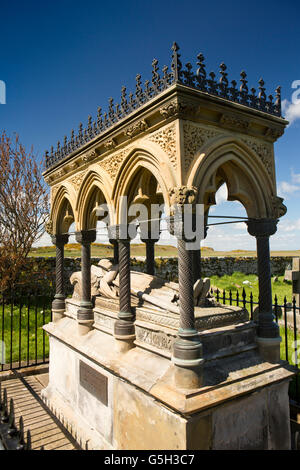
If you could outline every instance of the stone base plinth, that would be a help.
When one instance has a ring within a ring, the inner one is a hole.
[[[167,356],[137,346],[123,352],[117,347],[115,338],[110,334],[95,328],[84,336],[78,336],[77,323],[73,318],[66,316],[56,323],[50,323],[44,327],[50,338],[50,356],[49,385],[42,393],[43,399],[84,448],[99,449],[195,450],[200,449],[290,449],[288,384],[293,374],[285,364],[272,364],[261,359],[255,349],[242,351],[238,354],[220,358],[212,358],[204,364],[204,385],[199,389],[190,390],[178,389],[175,384],[174,373],[175,367]]]

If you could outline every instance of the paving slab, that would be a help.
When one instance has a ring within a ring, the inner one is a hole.
[[[15,372],[13,378],[1,380],[1,388],[7,390],[8,401],[13,397],[16,421],[17,424],[21,415],[24,421],[25,436],[29,428],[31,435],[32,450],[40,450],[42,446],[46,450],[74,450],[79,448],[72,437],[42,401],[41,396],[41,390],[47,386],[48,382],[48,373],[28,376]]]

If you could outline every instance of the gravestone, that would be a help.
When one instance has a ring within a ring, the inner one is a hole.
[[[293,296],[295,299],[297,308],[300,308],[300,259],[299,257],[297,258],[293,258],[292,267],[292,269],[286,270],[285,273],[284,280],[291,281],[292,281],[292,288]]]

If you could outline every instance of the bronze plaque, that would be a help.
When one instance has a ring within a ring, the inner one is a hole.
[[[107,377],[102,374],[80,360],[80,385],[99,400],[107,407],[108,401],[108,381]]]

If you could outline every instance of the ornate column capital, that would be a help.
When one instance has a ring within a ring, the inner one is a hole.
[[[196,240],[196,230],[198,231],[197,236],[201,235],[201,239],[204,238],[203,233],[200,235],[199,228],[203,231],[204,221],[204,216],[196,210],[196,203],[198,191],[196,187],[192,186],[182,186],[180,187],[172,188],[169,193],[170,199],[170,216],[168,222],[168,229],[170,233],[178,238],[187,242],[192,242]]]
[[[278,218],[282,217],[286,214],[287,210],[287,208],[283,203],[284,199],[280,197],[276,196],[274,196],[271,201],[273,209],[274,217]]]
[[[276,233],[278,220],[276,219],[250,219],[246,222],[249,234],[256,237],[256,238],[269,237],[274,234]]]
[[[83,230],[75,233],[75,235],[76,241],[82,245],[85,245],[93,243],[96,239],[96,230]]]
[[[62,246],[68,243],[69,235],[70,234],[57,234],[55,235],[51,235],[51,237],[52,243],[56,246]]]
[[[171,210],[171,214],[179,210],[183,210],[184,205],[188,204],[195,205],[198,192],[197,187],[191,186],[182,186],[180,187],[173,188],[169,191]]]

